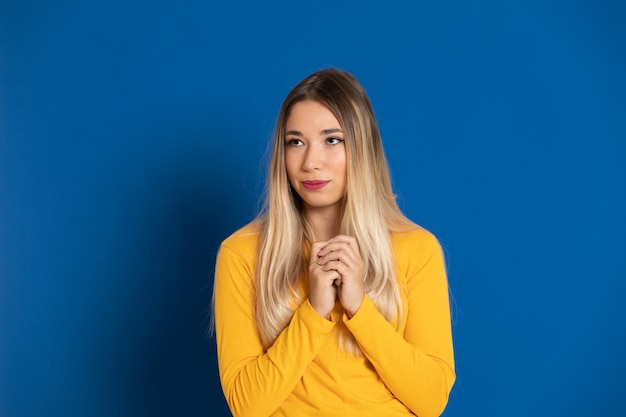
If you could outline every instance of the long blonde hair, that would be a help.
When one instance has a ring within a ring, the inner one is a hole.
[[[360,83],[349,73],[331,68],[313,73],[297,85],[286,97],[279,112],[274,134],[263,210],[254,222],[260,229],[257,267],[255,274],[255,310],[258,331],[265,349],[269,348],[291,319],[295,306],[302,302],[302,295],[298,293],[299,279],[306,271],[308,262],[303,251],[304,243],[312,240],[312,233],[303,213],[302,201],[290,185],[286,172],[284,147],[286,121],[294,104],[304,100],[314,100],[326,106],[336,117],[344,133],[347,161],[347,185],[339,233],[355,237],[359,245],[364,266],[366,292],[386,319],[399,325],[401,314],[401,302],[395,275],[395,266],[389,233],[417,227],[402,214],[396,202],[377,124],[369,98]],[[340,321],[339,340],[343,350],[357,354],[361,352],[353,337]]]

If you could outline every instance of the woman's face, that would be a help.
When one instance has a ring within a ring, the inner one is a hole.
[[[285,137],[285,161],[288,178],[292,186],[304,202],[305,211],[309,214],[313,211],[334,211],[335,216],[339,211],[346,192],[346,153],[343,133],[339,123],[331,111],[320,102],[309,100],[305,100],[297,103],[292,107],[286,122]]]

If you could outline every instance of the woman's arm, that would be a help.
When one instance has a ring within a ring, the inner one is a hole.
[[[407,275],[396,277],[401,286],[406,283],[406,302],[403,306],[406,323],[403,333],[399,333],[378,311],[367,295],[356,314],[350,319],[344,315],[345,324],[355,337],[361,349],[394,396],[420,417],[432,417],[441,415],[447,403],[449,394],[455,379],[447,280],[441,248],[434,236],[423,230],[412,232],[399,244],[394,246],[397,262],[401,267],[399,273]]]
[[[278,408],[291,392],[331,331],[334,323],[320,317],[307,300],[297,308],[288,327],[282,332],[271,347],[265,353],[258,335],[254,315],[254,307],[252,275],[255,264],[254,258],[223,244],[217,256],[215,279],[215,316],[218,362],[222,387],[233,416],[268,416]]]

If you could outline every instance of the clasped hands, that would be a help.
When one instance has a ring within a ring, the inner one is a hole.
[[[365,295],[364,284],[363,263],[358,245],[354,237],[339,235],[326,241],[312,243],[311,252],[311,259],[309,267],[309,299],[312,306],[322,317],[328,318],[338,299],[349,318],[353,316],[359,308]]]

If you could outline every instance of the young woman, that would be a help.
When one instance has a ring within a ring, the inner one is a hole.
[[[279,112],[273,143],[264,209],[258,218],[223,241],[216,262],[214,301],[218,361],[223,392],[234,416],[439,416],[445,408],[455,377],[447,282],[441,249],[434,236],[405,217],[397,207],[373,109],[363,88],[352,75],[333,69],[314,72],[288,94]]]

